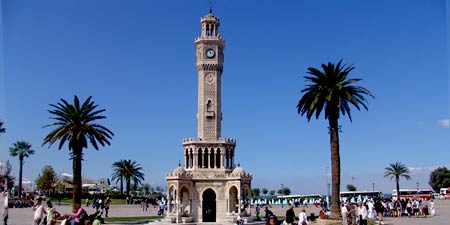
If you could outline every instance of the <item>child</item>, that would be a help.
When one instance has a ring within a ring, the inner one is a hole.
[[[94,216],[94,219],[92,225],[101,225],[101,217],[102,213],[101,211],[97,211]]]
[[[47,203],[47,209],[46,207],[47,217],[47,221],[46,225],[55,225],[56,223],[55,213],[55,209],[54,209],[51,201],[49,200],[45,203]]]

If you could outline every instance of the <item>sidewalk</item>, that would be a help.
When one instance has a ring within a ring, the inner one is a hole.
[[[407,217],[397,218],[385,217],[383,223],[386,225],[450,225],[450,200],[436,200],[436,211],[437,215],[433,217],[423,218]],[[111,217],[130,217],[153,216],[157,215],[157,208],[152,207],[148,208],[148,211],[142,211],[139,205],[112,205],[109,215]],[[32,223],[34,211],[30,208],[11,208],[9,211],[9,216],[8,225],[28,225]],[[62,214],[71,214],[71,205],[65,204],[57,205],[55,202],[54,208]],[[284,216],[287,209],[286,204],[283,208],[277,205],[269,209],[278,216]],[[148,224],[150,220],[143,220],[139,221],[127,222],[107,223],[108,224]],[[313,213],[317,216],[320,209],[310,205],[306,210],[307,214]],[[96,211],[91,207],[86,207],[86,210],[90,215]],[[294,209],[295,213],[298,214],[302,208],[300,207]],[[265,216],[262,209],[261,217]],[[251,214],[255,214],[253,207]]]

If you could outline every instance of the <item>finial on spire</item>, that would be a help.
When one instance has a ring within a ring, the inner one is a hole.
[[[210,2],[209,13],[212,14],[212,0],[210,0]]]
[[[179,159],[178,166],[179,167],[181,167],[181,163]]]
[[[238,167],[240,167],[240,163],[238,161]]]

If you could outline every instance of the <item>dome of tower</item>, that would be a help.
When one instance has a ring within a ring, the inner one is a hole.
[[[219,21],[219,18],[214,15],[215,14],[210,13],[206,15],[202,18],[202,21],[208,20],[209,21],[213,20],[214,21]]]
[[[183,167],[178,167],[174,169],[173,174],[175,176],[176,176],[180,175],[185,174],[186,171],[185,170]]]
[[[241,167],[237,166],[239,167],[237,167],[232,171],[232,175],[241,175],[245,174],[245,170]]]

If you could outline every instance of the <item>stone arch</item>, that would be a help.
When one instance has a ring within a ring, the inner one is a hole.
[[[229,201],[228,212],[232,213],[233,212],[237,213],[239,212],[239,208],[238,189],[235,185],[231,186],[228,192],[229,197]]]
[[[191,215],[192,211],[191,210],[192,206],[191,208],[190,192],[189,188],[183,185],[180,190],[180,194],[179,192],[180,198],[180,213],[182,214]]]
[[[250,205],[249,203],[251,199],[251,194],[252,194],[250,185],[246,183],[245,184],[241,184],[241,194],[240,192],[241,204],[245,207],[241,209],[244,210],[250,210]]]
[[[217,148],[215,156],[216,157],[215,161],[216,159],[216,168],[221,168],[221,149],[219,148]]]
[[[168,212],[170,213],[174,213],[176,209],[176,201],[177,191],[175,186],[173,185],[171,185],[168,189],[168,198],[167,196],[168,202],[167,201],[168,208]]]
[[[202,222],[216,222],[216,194],[214,190],[210,188],[208,188],[203,192],[202,197]]]
[[[210,148],[209,153],[209,168],[215,168],[215,163],[214,165],[215,157],[214,148]]]
[[[199,168],[203,168],[203,153],[202,148],[200,148],[198,149],[198,153],[197,157],[198,157],[197,161],[198,163],[197,167]]]

